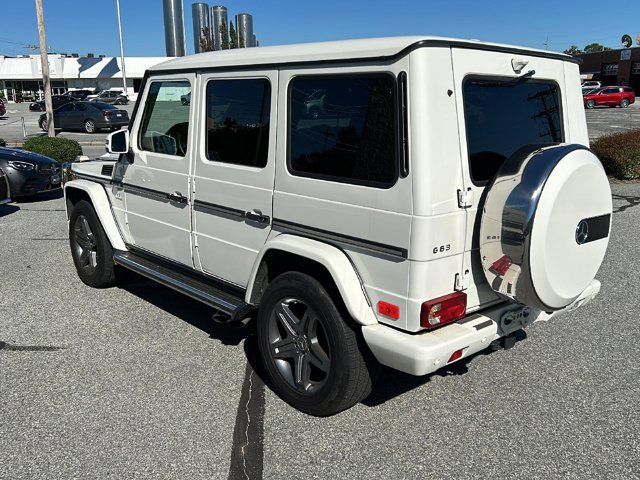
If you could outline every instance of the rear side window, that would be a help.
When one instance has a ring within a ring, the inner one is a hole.
[[[294,78],[290,84],[289,149],[289,168],[292,174],[341,182],[383,187],[390,187],[398,176],[397,159],[397,97],[394,77],[383,74],[350,76],[307,76]]]
[[[209,160],[261,168],[267,164],[268,157],[271,87],[268,79],[236,79],[234,80],[212,80],[207,85],[207,113],[206,124],[207,131],[206,152]]]
[[[474,183],[483,184],[492,179],[503,162],[521,147],[532,144],[548,144],[559,143],[563,141],[560,105],[560,94],[557,84],[549,82],[528,81],[517,83],[502,80],[469,78],[463,83],[463,97],[471,177]]]
[[[191,87],[189,81],[157,81],[150,84],[140,128],[139,141],[141,150],[182,157],[186,154],[189,122],[189,105],[182,105],[181,96],[191,92]]]

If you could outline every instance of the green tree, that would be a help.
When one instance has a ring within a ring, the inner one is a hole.
[[[564,52],[565,54],[574,56],[577,55],[584,53],[579,47],[575,45],[571,45],[568,49],[564,50]]]
[[[229,48],[229,37],[226,23],[222,22],[221,21],[220,27],[220,31],[221,43],[220,48],[224,50]]]
[[[230,26],[229,28],[230,34],[229,49],[234,49],[238,48],[237,37],[235,28],[233,22],[229,22]]]
[[[587,53],[592,53],[606,51],[611,50],[611,48],[602,45],[596,42],[589,44],[584,47],[584,52]]]

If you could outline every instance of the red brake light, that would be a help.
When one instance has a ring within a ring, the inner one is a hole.
[[[110,117],[111,113],[111,112],[107,110],[103,110],[103,112],[102,112],[104,117],[106,118]]]
[[[461,292],[455,292],[423,303],[421,309],[421,326],[426,329],[432,329],[459,319],[464,317],[466,311],[467,297],[465,293]]]
[[[396,320],[400,319],[400,310],[398,306],[384,301],[379,301],[377,305],[378,307],[378,313]]]

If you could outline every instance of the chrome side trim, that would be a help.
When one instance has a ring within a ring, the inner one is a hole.
[[[246,215],[244,211],[239,209],[211,203],[196,199],[194,202],[194,210],[203,213],[215,215],[228,217],[232,217],[244,220]]]

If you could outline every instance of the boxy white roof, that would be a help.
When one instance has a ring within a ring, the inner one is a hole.
[[[487,50],[510,51],[516,53],[551,57],[567,60],[573,60],[570,56],[547,51],[478,41],[429,36],[405,36],[312,43],[226,50],[204,53],[171,59],[150,68],[151,71],[190,70],[215,67],[234,67],[267,64],[281,64],[326,61],[347,61],[353,59],[381,58],[394,56],[406,49],[419,44],[438,46],[457,46]]]

